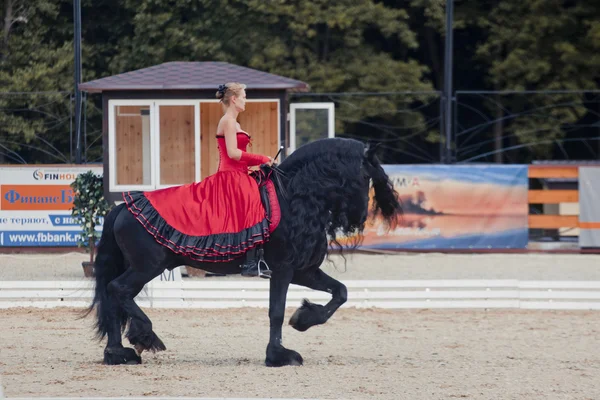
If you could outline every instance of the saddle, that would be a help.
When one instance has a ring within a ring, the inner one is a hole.
[[[285,177],[285,173],[276,166],[260,166],[260,169],[251,172],[250,176],[254,178],[257,182],[261,199],[269,224],[269,230],[271,234],[276,229],[280,222],[281,218],[281,211],[278,197],[273,179],[277,180],[278,185],[285,197],[284,187],[281,182],[281,178]]]
[[[280,191],[283,190],[282,194],[286,192],[280,180],[281,175],[286,176],[283,172],[276,167],[263,166],[258,170],[254,171],[249,175],[256,180],[258,187],[261,200],[269,226],[269,232],[272,233],[277,227],[281,219],[281,214],[279,202],[273,178],[278,180]],[[242,276],[257,276],[268,279],[271,277],[271,271],[267,263],[264,258],[264,250],[261,244],[257,249],[252,249],[247,255],[245,263],[241,266],[242,270]],[[260,267],[264,264],[264,268]]]

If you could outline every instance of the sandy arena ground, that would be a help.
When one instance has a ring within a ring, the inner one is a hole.
[[[600,399],[600,354],[597,350],[600,342],[600,312],[501,311],[398,311],[342,309],[326,324],[300,334],[288,326],[284,327],[284,344],[300,352],[306,359],[303,367],[268,368],[263,366],[264,352],[268,337],[268,322],[265,310],[147,310],[156,331],[166,344],[168,351],[144,355],[144,364],[136,366],[104,366],[100,364],[103,345],[91,340],[90,319],[76,320],[76,309],[14,309],[2,311],[0,366],[6,397],[153,396],[223,397],[269,397],[369,399]]]
[[[153,321],[155,330],[168,347],[166,352],[144,355],[144,364],[137,366],[103,366],[101,362],[104,344],[92,340],[91,317],[78,321],[76,309],[8,309],[0,312],[0,377],[6,397],[159,396],[262,398],[385,399],[600,399],[600,312],[580,311],[467,310],[377,310],[344,308],[326,324],[300,333],[284,325],[284,345],[300,352],[305,360],[305,366],[270,369],[263,366],[268,334],[267,309],[203,310],[145,310]],[[337,257],[338,269],[326,264],[322,268],[341,280],[360,279],[512,279],[535,280],[600,280],[597,255],[450,255],[432,254],[387,256],[356,254],[349,258],[346,271]],[[84,280],[80,264],[86,254],[50,255],[5,255],[0,255],[0,280]],[[289,304],[286,321],[299,304]]]

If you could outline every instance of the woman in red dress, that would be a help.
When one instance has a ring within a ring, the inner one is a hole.
[[[239,113],[244,111],[246,99],[245,85],[238,83],[228,83],[220,86],[215,96],[223,103],[224,113],[217,127],[217,139],[219,155],[218,171],[200,182],[146,192],[126,192],[123,196],[129,210],[153,237],[158,242],[175,252],[200,261],[215,262],[229,262],[245,255],[245,261],[241,266],[241,275],[246,276],[259,276],[270,279],[270,270],[259,270],[255,249],[268,240],[270,233],[269,221],[262,203],[257,182],[249,173],[249,167],[264,164],[272,165],[271,157],[246,152],[251,136],[243,130],[237,120]]]
[[[223,189],[227,192],[232,192],[228,200],[238,203],[237,209],[243,212],[248,211],[247,217],[254,215],[253,220],[246,220],[244,226],[238,225],[239,228],[251,226],[258,217],[262,219],[264,215],[256,215],[257,210],[264,212],[257,184],[255,180],[248,175],[249,167],[264,164],[272,165],[271,157],[245,152],[251,136],[243,130],[237,120],[239,113],[245,111],[246,96],[245,85],[235,82],[220,85],[216,95],[223,105],[225,111],[223,116],[220,120],[217,129],[217,137],[219,152],[219,167],[217,173],[212,176],[227,174],[228,178],[223,180],[224,185]],[[256,258],[256,246],[246,252],[246,260],[242,266],[241,275],[246,276],[259,276],[259,270]],[[264,271],[260,270],[260,276],[270,278],[270,270]]]

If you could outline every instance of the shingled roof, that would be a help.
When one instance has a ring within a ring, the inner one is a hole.
[[[92,92],[134,90],[197,90],[208,89],[215,90],[221,84],[232,81],[240,82],[246,84],[248,89],[287,90],[294,91],[308,91],[309,85],[304,82],[224,62],[168,62],[154,66],[86,82],[79,85],[81,91]]]

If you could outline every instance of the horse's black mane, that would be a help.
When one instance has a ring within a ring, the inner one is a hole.
[[[324,139],[314,141],[300,147],[284,160],[279,166],[285,173],[292,174],[308,163],[316,162],[319,163],[325,163],[338,157],[342,157],[356,161],[362,160],[365,147],[363,143],[354,139],[336,138]]]
[[[279,167],[285,174],[283,181],[285,196],[282,206],[286,213],[285,223],[280,226],[282,233],[293,248],[286,254],[287,259],[283,261],[292,265],[296,268],[307,267],[315,256],[323,247],[323,243],[328,240],[342,251],[342,247],[338,241],[339,236],[354,236],[357,240],[351,244],[353,248],[360,242],[363,225],[356,223],[364,209],[356,199],[357,194],[364,193],[364,176],[361,168],[364,158],[364,143],[350,139],[335,138],[315,141],[301,147],[284,160]],[[306,248],[315,250],[307,253]],[[329,245],[325,251],[329,254]]]

